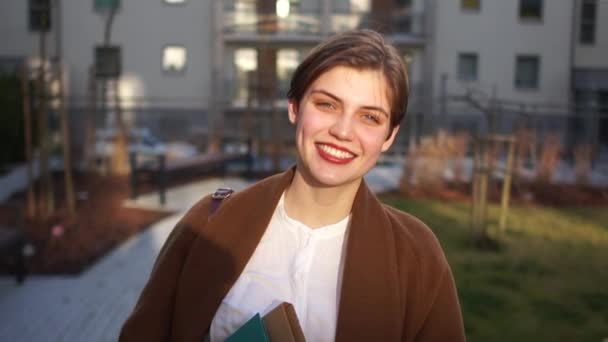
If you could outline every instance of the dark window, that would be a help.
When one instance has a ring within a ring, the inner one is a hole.
[[[519,13],[520,18],[523,19],[542,20],[542,14],[543,0],[520,0]]]
[[[95,46],[95,64],[96,76],[99,78],[105,78],[114,79],[120,77],[122,67],[121,66],[121,50],[120,46]]]
[[[597,5],[597,0],[583,0],[581,8],[581,16],[580,25],[579,40],[581,44],[594,44],[595,42],[596,19]]]
[[[29,25],[29,30],[37,32],[46,32],[50,31],[51,23],[50,0],[30,0],[29,3],[28,19]]]
[[[475,53],[461,53],[458,57],[458,79],[462,81],[474,81],[478,80],[478,55]]]
[[[522,55],[516,57],[515,83],[515,87],[519,89],[537,89],[539,85],[539,79],[540,59],[538,56]]]
[[[461,9],[469,11],[479,11],[480,9],[480,0],[461,0]]]
[[[600,142],[604,145],[608,145],[608,89],[606,90],[602,90],[598,91],[598,107],[600,116],[599,131],[599,138]]]

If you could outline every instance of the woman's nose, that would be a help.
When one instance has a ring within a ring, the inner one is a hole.
[[[351,116],[345,114],[341,114],[332,125],[329,130],[330,134],[340,140],[351,140],[353,133],[353,124]]]

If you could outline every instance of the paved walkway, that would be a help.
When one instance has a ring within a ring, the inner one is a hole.
[[[132,309],[145,282],[158,252],[172,228],[181,217],[184,211],[205,194],[213,192],[218,186],[231,186],[237,191],[243,189],[248,184],[240,179],[214,179],[172,189],[167,194],[169,208],[180,212],[155,224],[144,232],[126,242],[80,276],[70,277],[30,276],[22,286],[17,286],[13,277],[0,276],[0,341],[18,342],[23,341],[116,341],[120,327]],[[376,168],[366,178],[372,190],[377,191],[395,188],[400,177],[400,166],[390,168]],[[137,201],[129,201],[124,205],[152,208],[158,206],[158,197],[152,194],[140,197]]]

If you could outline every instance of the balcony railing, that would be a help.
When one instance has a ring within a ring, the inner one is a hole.
[[[224,33],[248,33],[271,34],[287,33],[300,34],[319,34],[321,25],[319,13],[303,13],[291,14],[284,18],[274,15],[265,15],[257,13],[254,11],[239,11],[227,11],[224,15]]]
[[[236,33],[261,34],[269,35],[278,34],[317,35],[324,33],[334,33],[348,30],[366,28],[374,29],[389,34],[418,36],[424,36],[424,14],[420,12],[416,13],[401,9],[389,12],[384,11],[364,12],[333,12],[327,20],[331,22],[327,26],[331,32],[322,32],[323,18],[320,12],[302,12],[290,14],[286,17],[280,17],[273,14],[268,15],[260,14],[253,10],[225,10],[224,15],[224,33],[232,34]]]
[[[424,18],[423,13],[414,13],[404,10],[397,10],[393,12],[364,12],[332,13],[331,24],[332,33],[355,29],[370,28],[390,34],[397,34],[422,36],[424,32]]]

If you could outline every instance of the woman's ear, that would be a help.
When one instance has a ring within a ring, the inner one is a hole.
[[[296,122],[298,109],[298,105],[295,99],[289,99],[288,102],[288,111],[289,121],[293,124],[297,123]]]
[[[381,150],[383,152],[387,151],[391,146],[392,145],[399,130],[400,126],[399,124],[392,129],[390,134],[388,138],[383,144]]]

